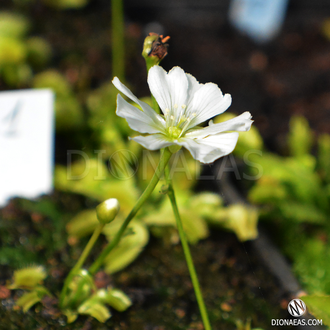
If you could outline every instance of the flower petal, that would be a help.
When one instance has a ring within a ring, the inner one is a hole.
[[[141,133],[159,133],[159,131],[162,131],[162,127],[157,120],[157,123],[145,113],[129,103],[122,98],[120,94],[118,94],[117,99],[117,107],[116,114],[126,120],[131,129],[135,130]],[[161,117],[160,120],[164,120]]]
[[[175,67],[171,69],[167,75],[167,80],[170,92],[172,108],[176,105],[177,107],[181,107],[182,105],[186,105],[187,101],[188,81],[186,74],[183,69],[179,67]]]
[[[198,90],[204,85],[202,84],[200,84],[195,77],[190,74],[186,74],[186,76],[188,80],[188,94],[187,105],[190,103],[194,95],[197,91]]]
[[[202,129],[191,130],[190,132],[186,133],[185,137],[194,138],[203,138],[209,135],[213,135],[228,131],[248,131],[253,123],[251,114],[248,112],[244,112],[244,113],[234,118],[221,123],[216,124],[212,124]]]
[[[152,94],[155,98],[159,106],[163,113],[164,113],[165,109],[170,109],[171,105],[171,98],[169,89],[167,85],[167,81],[166,76],[167,74],[165,70],[158,66],[153,66],[153,67],[149,69],[148,76],[148,82],[149,88]]]
[[[152,135],[142,136],[138,136],[131,138],[129,138],[133,140],[140,144],[144,147],[150,150],[157,150],[175,144],[172,142],[170,142],[166,140],[163,134],[154,134]]]
[[[217,159],[226,155],[227,155],[233,151],[236,145],[238,138],[238,133],[234,132],[235,133],[224,133],[216,135],[209,136],[202,139],[192,139],[184,138],[177,142],[176,144],[180,145],[188,149],[191,154],[193,158],[203,163],[212,163]]]
[[[175,109],[175,105],[180,108],[184,103],[186,106],[188,85],[188,80],[184,71],[178,67],[174,67],[168,74],[161,66],[154,66],[149,70],[148,77],[148,82],[150,90],[153,96],[154,96],[162,111],[165,115],[165,109],[173,110]]]
[[[143,112],[147,114],[155,123],[159,122],[161,123],[162,122],[161,118],[148,104],[144,102],[139,100],[125,85],[121,83],[119,79],[115,76],[112,82],[117,89],[129,98],[136,103],[142,108]]]
[[[223,95],[221,91],[216,84],[208,83],[203,85],[197,90],[188,106],[189,112],[187,115],[189,117],[194,116],[189,125],[188,129],[201,123],[215,116],[224,112],[231,104],[231,96],[228,94]]]

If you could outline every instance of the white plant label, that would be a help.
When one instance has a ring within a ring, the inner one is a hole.
[[[18,196],[32,199],[44,194],[51,192],[53,185],[53,159],[54,131],[54,93],[50,90],[43,89],[39,90],[25,90],[5,92],[0,92],[0,207],[5,205],[9,198]]]
[[[233,25],[240,30],[248,35],[257,42],[265,42],[271,40],[279,32],[285,17],[288,0],[232,0],[230,5],[229,16]]]

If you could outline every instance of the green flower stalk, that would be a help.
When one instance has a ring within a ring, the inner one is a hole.
[[[118,90],[139,106],[135,107],[119,94],[117,98],[117,108],[116,112],[118,116],[125,118],[130,128],[144,134],[130,138],[150,150],[164,149],[174,153],[182,147],[186,148],[196,160],[208,164],[232,152],[236,145],[240,131],[248,131],[252,125],[251,114],[247,112],[226,122],[215,124],[210,121],[208,126],[203,128],[199,125],[224,111],[231,105],[231,96],[227,94],[223,95],[221,90],[214,83],[200,84],[193,76],[185,73],[180,67],[174,67],[171,71],[167,72],[158,65],[167,53],[165,42],[169,39],[152,33],[145,40],[142,54],[146,61],[148,73],[148,84],[153,98],[153,109],[146,103],[138,99],[116,76],[112,82]],[[211,327],[197,276],[183,228],[172,184],[169,175],[167,175],[167,193],[170,199],[176,221],[188,268],[190,274],[205,330],[211,330]]]
[[[182,222],[178,207],[176,201],[175,195],[171,179],[169,173],[169,169],[167,166],[166,171],[166,180],[168,187],[167,193],[170,200],[173,211],[175,217],[180,238],[187,265],[189,271],[195,294],[198,305],[205,330],[212,330],[210,323],[206,307],[203,298],[198,279],[189,247],[185,232],[184,231]]]
[[[153,177],[149,183],[147,187],[123,223],[116,235],[113,239],[104,249],[89,269],[89,274],[95,274],[102,264],[107,256],[112,250],[119,242],[126,229],[130,222],[135,216],[138,212],[142,206],[151,194],[155,188],[160,178],[163,174],[172,154],[172,152],[167,148],[163,150],[161,158],[155,173]]]
[[[125,56],[124,33],[124,21],[123,0],[111,0],[111,19],[112,41],[112,68],[114,75],[118,75],[123,80],[125,76]]]

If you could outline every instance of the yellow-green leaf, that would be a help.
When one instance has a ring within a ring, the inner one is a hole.
[[[301,297],[307,306],[309,312],[318,319],[322,319],[323,325],[325,325],[330,326],[330,296],[306,295],[308,296],[305,296]]]
[[[124,268],[137,258],[140,253],[149,240],[149,233],[145,225],[140,222],[136,220],[133,220],[128,227],[126,236],[123,237],[118,245],[110,252],[105,260],[105,271],[108,273],[113,273],[118,271]],[[118,230],[121,223],[116,220],[115,221],[106,226],[103,231],[107,237],[110,242]]]
[[[32,289],[34,288],[42,282],[47,276],[47,274],[44,268],[44,267],[37,265],[39,266],[32,266],[24,268],[14,271],[13,279],[13,283],[8,287],[11,289]]]

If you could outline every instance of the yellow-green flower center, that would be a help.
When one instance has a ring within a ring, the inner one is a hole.
[[[168,133],[169,137],[170,137],[174,139],[178,139],[180,136],[182,131],[183,130],[179,128],[175,126],[176,127],[168,127]]]
[[[194,113],[187,117],[187,115],[186,110],[187,106],[182,104],[180,108],[175,104],[171,110],[169,109],[165,109],[166,131],[167,134],[170,139],[175,140],[179,139],[182,135],[183,136],[189,125],[190,121],[197,115]]]

